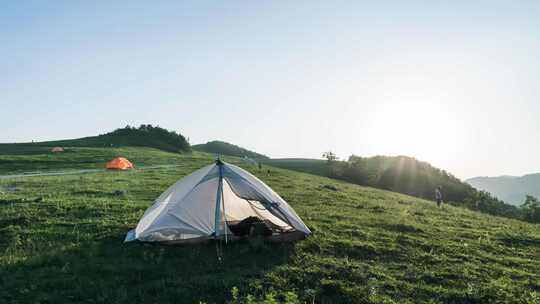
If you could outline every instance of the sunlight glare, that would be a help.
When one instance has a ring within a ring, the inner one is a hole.
[[[370,132],[381,154],[394,154],[413,155],[425,159],[436,159],[441,160],[441,155],[450,154],[455,149],[459,147],[461,142],[460,137],[461,132],[457,119],[453,116],[440,104],[433,102],[394,102],[380,107],[375,116],[370,128]]]

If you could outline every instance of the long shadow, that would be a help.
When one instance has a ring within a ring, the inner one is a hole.
[[[74,302],[95,303],[198,303],[202,301],[208,303],[224,303],[229,297],[232,287],[245,288],[274,267],[287,263],[294,250],[294,244],[280,244],[249,241],[240,241],[221,246],[222,259],[219,261],[215,242],[197,245],[165,246],[136,243],[122,244],[122,237],[120,233],[114,237],[108,236],[92,241],[76,244],[49,252],[41,252],[25,261],[0,268],[0,285],[4,286],[0,292],[0,296],[9,303],[70,303]]]
[[[522,236],[503,236],[498,238],[498,240],[507,246],[517,247],[521,248],[526,247],[540,247],[540,238],[535,238],[531,236],[528,236],[524,235]]]

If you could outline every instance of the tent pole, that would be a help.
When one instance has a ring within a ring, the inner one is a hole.
[[[219,226],[221,217],[220,206],[221,208],[222,187],[222,164],[220,163],[216,163],[219,167],[219,176],[217,193],[216,197],[215,214],[215,230],[214,235],[216,240],[217,239],[219,235]]]
[[[222,195],[221,199],[223,206],[223,212],[224,226],[225,232],[224,230],[225,236],[225,242],[227,245],[228,241],[228,228],[226,216],[225,204],[224,195],[223,189],[222,188],[221,195]]]

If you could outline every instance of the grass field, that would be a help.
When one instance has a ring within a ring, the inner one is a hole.
[[[159,194],[178,179],[211,162],[211,156],[203,154],[172,154],[151,149],[129,148],[111,150],[82,148],[60,155],[34,152],[23,155],[0,154],[0,173],[58,169],[101,168],[105,159],[121,154],[133,160],[136,165],[175,164],[170,168],[48,177],[27,177],[0,181],[0,303],[200,303],[221,303],[233,300],[232,290],[238,290],[237,302],[249,302],[250,298],[305,303],[540,303],[540,226],[509,219],[490,216],[449,206],[439,209],[430,202],[390,192],[363,187],[312,175],[272,168],[269,175],[251,166],[238,163],[258,176],[289,202],[314,233],[306,240],[293,244],[269,244],[255,240],[223,245],[224,260],[219,262],[216,255],[216,244],[184,246],[159,246],[122,243],[125,233],[136,225],[145,210]]]
[[[162,151],[157,149],[141,147],[103,148],[86,148],[74,147],[66,148],[66,151],[61,153],[54,153],[50,152],[51,147],[46,147],[11,144],[0,144],[0,175],[12,174],[28,172],[45,172],[63,170],[92,169],[104,169],[106,162],[116,157],[122,156],[127,158],[137,166],[161,165],[174,164],[181,160],[185,162],[194,159],[207,158],[207,155],[197,152],[187,153],[184,155]]]

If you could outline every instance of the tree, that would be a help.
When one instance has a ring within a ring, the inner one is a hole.
[[[338,160],[338,158],[333,152],[329,151],[322,153],[322,157],[328,159],[326,160],[330,163],[334,161]]]
[[[332,177],[336,177],[340,174],[337,173],[337,167],[338,161],[337,163],[338,158],[333,152],[329,151],[322,153],[322,157],[327,159],[327,164],[328,176]]]
[[[524,219],[531,222],[540,222],[540,201],[535,197],[527,194],[524,204],[520,205],[524,215]]]

